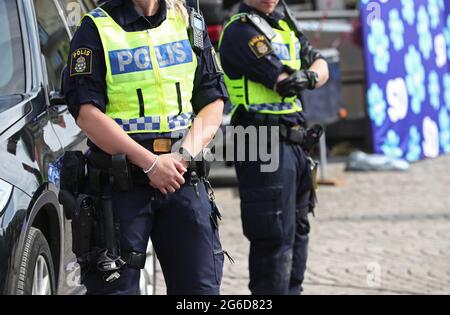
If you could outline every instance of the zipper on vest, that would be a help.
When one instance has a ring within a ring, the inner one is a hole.
[[[182,113],[183,109],[182,98],[180,82],[178,82],[174,85],[176,85],[176,89],[178,105],[179,111],[178,115],[180,115]]]
[[[137,94],[139,103],[139,117],[145,117],[145,107],[144,100],[143,96],[142,89],[138,89],[136,90]]]
[[[160,111],[161,126],[160,124],[161,131],[168,131],[167,110],[167,105],[166,101],[164,97],[164,92],[162,83],[162,79],[156,54],[155,46],[152,41],[152,31],[150,28],[147,32],[149,37],[150,55],[152,60],[153,68],[153,72],[155,76],[155,80]]]

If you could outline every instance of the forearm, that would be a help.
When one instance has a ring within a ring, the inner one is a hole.
[[[313,71],[318,74],[319,79],[316,85],[316,88],[319,88],[326,84],[329,78],[329,71],[327,62],[323,59],[317,59],[308,70]]]
[[[80,112],[77,121],[78,126],[84,131],[92,142],[105,152],[111,155],[121,154],[125,153],[130,161],[137,166],[143,169],[148,169],[155,159],[156,156],[136,142],[124,132],[122,128],[97,108],[91,104],[81,105]]]
[[[283,72],[278,76],[277,81],[273,88],[274,91],[277,91],[277,84],[281,82],[289,77],[289,74],[285,72]]]
[[[205,107],[199,112],[186,136],[182,146],[194,157],[201,153],[206,146],[211,142],[222,122],[223,111],[224,103],[222,99],[219,99]]]

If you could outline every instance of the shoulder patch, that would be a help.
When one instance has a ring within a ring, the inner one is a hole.
[[[87,75],[92,73],[92,58],[93,53],[91,49],[84,48],[80,48],[76,50],[71,54],[71,59],[70,64],[71,62],[70,71],[70,76],[83,75]]]
[[[267,38],[263,35],[255,35],[248,43],[248,44],[251,50],[255,55],[257,58],[261,58],[273,52],[273,49],[270,43]]]

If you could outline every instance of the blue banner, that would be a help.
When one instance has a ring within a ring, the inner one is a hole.
[[[367,97],[368,111],[372,124],[374,149],[376,153],[398,158],[404,158],[412,162],[425,158],[431,158],[450,152],[450,2],[442,0],[361,0],[361,16],[363,29],[367,82]]]

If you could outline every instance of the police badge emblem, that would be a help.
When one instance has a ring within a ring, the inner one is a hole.
[[[86,70],[87,65],[86,63],[86,59],[82,56],[78,58],[75,65],[75,71],[78,73],[80,73]]]
[[[71,58],[70,76],[80,75],[87,74],[91,74],[92,68],[92,54],[93,56],[92,50],[85,48],[80,48],[82,49],[78,49],[72,53]]]
[[[252,38],[248,43],[248,44],[250,48],[257,58],[260,58],[269,54],[273,52],[273,49],[270,43],[267,38],[263,35],[257,35]]]
[[[268,46],[261,42],[258,42],[255,46],[256,50],[262,55],[266,54],[269,50]]]

